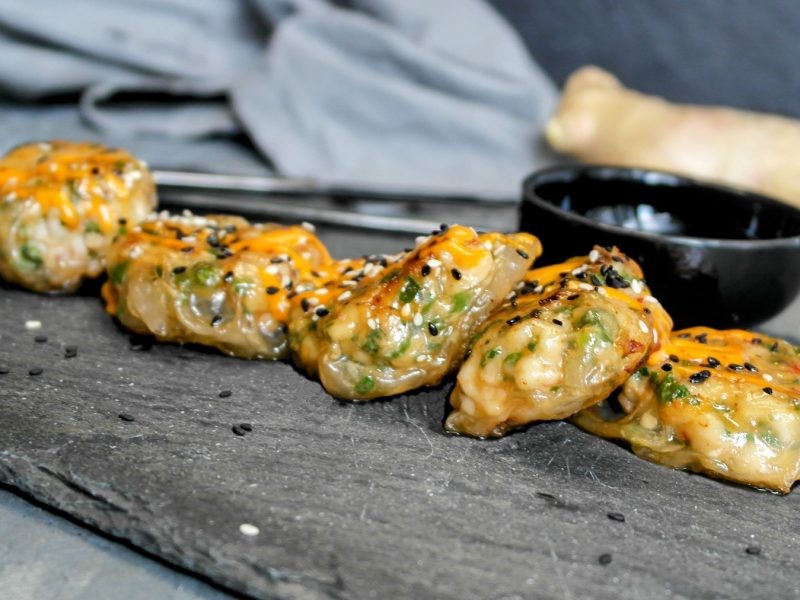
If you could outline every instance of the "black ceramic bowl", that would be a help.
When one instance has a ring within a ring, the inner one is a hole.
[[[618,247],[641,264],[651,290],[672,315],[677,327],[704,325],[721,328],[753,325],[775,315],[788,305],[800,291],[800,211],[769,198],[658,171],[610,167],[571,166],[545,169],[534,174],[524,181],[520,228],[540,237],[545,251],[538,264],[546,264],[589,252],[593,244]]]

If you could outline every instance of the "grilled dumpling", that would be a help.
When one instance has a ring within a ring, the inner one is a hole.
[[[757,487],[786,493],[800,475],[800,349],[784,341],[740,330],[720,331],[702,327],[677,331],[623,387],[618,397],[618,404],[605,402],[577,414],[573,419],[579,426],[599,436],[627,441],[637,455],[648,460],[675,468],[683,468]]]
[[[230,216],[171,216],[163,214],[149,219],[117,239],[109,253],[108,280],[102,289],[108,312],[116,316],[124,327],[138,333],[155,335],[159,340],[196,343],[215,347],[229,354],[246,358],[280,359],[286,355],[290,298],[302,287],[316,287],[314,269],[332,262],[323,244],[310,230],[300,226],[286,227],[270,224],[251,224],[242,218]]]
[[[327,391],[340,398],[362,400],[397,394],[423,386],[436,384],[462,361],[469,340],[475,331],[522,277],[541,250],[540,241],[528,234],[501,235],[496,233],[479,235],[468,227],[452,226],[420,241],[415,249],[391,264],[385,261],[372,265],[357,276],[356,281],[328,302],[310,306],[295,306],[290,324],[292,353],[297,364],[313,375],[318,375]]]
[[[473,341],[472,352],[461,368],[450,401],[454,409],[445,422],[447,431],[481,437],[500,437],[511,429],[536,421],[564,418],[605,398],[634,372],[671,327],[671,321],[660,305],[649,293],[638,265],[615,249],[610,251],[597,247],[586,257],[574,258],[564,263],[530,271],[513,296],[489,320]]]
[[[35,291],[48,293],[74,291],[84,279],[97,277],[103,272],[108,249],[114,236],[144,219],[156,206],[154,182],[146,166],[126,152],[97,144],[56,142],[29,144],[15,148],[0,160],[0,275],[3,279]]]

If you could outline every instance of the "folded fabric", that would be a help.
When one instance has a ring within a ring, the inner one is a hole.
[[[128,0],[124,3],[88,0],[55,3],[48,0],[0,0],[0,92],[17,99],[34,100],[55,95],[79,93],[82,116],[103,133],[116,137],[147,136],[191,143],[197,139],[243,132],[282,173],[336,181],[432,188],[450,192],[479,190],[495,196],[516,196],[522,176],[552,159],[539,140],[543,124],[555,104],[556,92],[552,83],[529,56],[511,28],[482,0],[357,0],[330,2],[323,0]]]

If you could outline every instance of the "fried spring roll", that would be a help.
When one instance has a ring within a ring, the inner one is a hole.
[[[634,372],[671,328],[671,321],[660,305],[650,294],[638,264],[615,249],[611,251],[596,247],[588,257],[578,257],[564,263],[530,271],[512,298],[492,316],[473,342],[472,353],[461,368],[450,401],[454,409],[444,424],[447,431],[479,437],[500,437],[512,429],[535,421],[564,418],[605,398]]]
[[[628,442],[636,455],[659,464],[694,471],[756,487],[787,493],[800,474],[800,349],[784,341],[740,330],[720,331],[701,327],[674,332],[670,339],[623,387],[618,397],[619,412],[611,402],[605,402],[577,414],[572,420],[579,426],[600,436]]]
[[[144,219],[156,206],[154,182],[145,164],[123,151],[104,147],[98,144],[55,141],[18,146],[0,160],[0,276],[8,281],[38,292],[49,293],[74,291],[84,279],[98,277],[104,270],[107,252],[114,236]]]
[[[393,395],[436,383],[460,364],[473,333],[512,289],[542,250],[537,238],[523,233],[510,235],[492,234],[478,235],[470,228],[453,226],[422,240],[415,249],[392,264],[373,264],[350,281],[355,282],[329,302],[311,306],[295,306],[291,322],[291,348],[296,363],[312,375],[318,375],[327,391],[342,399],[364,400]]]

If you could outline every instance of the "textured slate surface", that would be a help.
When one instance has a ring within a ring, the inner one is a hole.
[[[241,361],[198,350],[162,345],[147,351],[132,350],[129,338],[106,317],[95,297],[45,298],[4,287],[0,291],[0,363],[11,371],[0,379],[0,479],[85,522],[235,590],[262,598],[560,598],[723,597],[758,596],[767,588],[776,598],[800,593],[794,577],[800,546],[792,527],[800,499],[761,493],[650,465],[611,443],[596,439],[564,423],[543,424],[500,441],[482,442],[443,434],[447,387],[359,406],[333,401],[318,386],[286,365]],[[330,232],[324,237],[338,255],[403,247],[407,239]],[[38,344],[23,326],[26,319],[41,319],[48,342]],[[254,431],[241,439],[230,431],[233,423],[252,422]],[[242,522],[257,525],[260,534],[250,538],[239,533]],[[77,358],[62,359],[67,343],[80,346]],[[609,510],[626,514],[624,524],[607,518]],[[745,554],[751,544],[763,548],[760,557]],[[597,559],[610,552],[612,563],[602,566]],[[118,419],[122,412],[135,416],[134,423]],[[29,368],[43,367],[41,376],[29,376]],[[228,399],[217,396],[224,388],[234,392]]]

